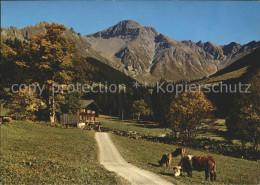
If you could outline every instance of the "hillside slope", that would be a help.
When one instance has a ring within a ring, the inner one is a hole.
[[[19,122],[15,121],[12,125],[1,125],[1,154],[0,165],[1,169],[0,174],[0,179],[3,184],[121,184],[126,182],[114,173],[109,172],[102,167],[97,160],[98,150],[94,137],[94,132],[77,129],[67,129],[55,128],[34,123]]]
[[[207,96],[217,108],[216,115],[221,118],[226,118],[229,114],[234,102],[234,99],[236,96],[244,94],[244,93],[238,91],[238,84],[243,84],[246,89],[248,83],[250,86],[249,91],[255,88],[260,88],[256,85],[260,83],[260,47],[250,54],[245,56],[239,60],[236,61],[227,67],[221,70],[217,73],[211,76],[210,78],[198,81],[195,83],[202,84],[209,84],[214,85],[215,90],[219,90],[222,88],[224,89],[224,93],[214,93],[213,91],[207,94]],[[230,88],[234,89],[235,85],[237,88],[237,93],[231,92],[225,93],[225,84]],[[245,96],[254,96],[259,98],[259,94],[245,93]]]

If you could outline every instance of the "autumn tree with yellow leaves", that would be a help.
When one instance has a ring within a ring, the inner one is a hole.
[[[84,63],[85,59],[81,57],[74,43],[64,36],[65,26],[55,23],[47,25],[47,30],[45,34],[40,34],[32,36],[29,40],[23,43],[13,51],[4,44],[3,57],[9,58],[5,56],[13,56],[9,62],[9,63],[13,63],[23,71],[23,83],[27,84],[31,84],[35,83],[45,87],[41,97],[43,99],[49,113],[50,122],[54,122],[55,113],[60,111],[61,106],[66,103],[66,96],[72,96],[65,92],[53,93],[53,86],[58,85],[63,85],[75,83],[75,77],[77,77],[77,81],[84,80],[83,77],[87,77],[83,73],[84,69],[78,68]],[[17,94],[12,98],[18,98],[22,94]]]
[[[8,40],[7,43],[12,44],[13,48],[8,45],[2,40],[1,39],[0,58],[0,70],[1,68],[0,77],[1,81],[0,86],[0,95],[1,103],[0,101],[1,106],[10,101],[8,101],[12,94],[11,95],[10,89],[11,85],[15,83],[20,83],[21,77],[23,73],[22,68],[15,63],[17,55],[17,51],[14,48],[16,48],[21,45],[21,42],[16,39],[17,40],[12,41]]]
[[[178,132],[180,133],[180,137],[188,139],[195,138],[199,129],[202,125],[202,123],[207,124],[209,124],[212,117],[213,117],[212,112],[214,108],[211,102],[207,99],[203,93],[203,92],[196,91],[196,92],[187,91],[174,97],[171,103],[170,102],[169,110],[167,116],[166,116],[169,127],[174,133]]]
[[[233,108],[231,114],[227,120],[227,126],[230,133],[231,133],[233,137],[241,141],[242,146],[245,150],[245,146],[247,142],[251,142],[254,149],[255,150],[259,149],[258,148],[259,143],[260,123],[260,115],[256,108],[254,104],[237,104],[235,108]],[[240,99],[239,101],[245,101]]]
[[[137,116],[138,122],[140,118],[140,116],[146,116],[150,114],[151,112],[150,108],[147,106],[146,102],[142,99],[138,100],[137,100],[133,102],[132,109],[134,115]]]
[[[23,120],[35,120],[36,118],[35,112],[39,110],[39,109],[43,104],[43,103],[36,92],[31,88],[29,86],[25,86],[24,88],[13,94],[14,95],[10,98],[9,107],[8,105],[9,111],[10,109],[9,115],[16,119]]]
[[[240,134],[240,139],[242,142],[243,146],[244,146],[246,141],[251,141],[253,144],[254,149],[256,150],[258,149],[258,145],[260,126],[260,116],[254,108],[255,107],[251,104],[241,108],[239,115],[238,113],[239,120],[237,124],[237,129],[239,130],[235,131]]]
[[[25,69],[26,83],[37,83],[42,85],[45,84],[45,87],[43,95],[45,102],[50,113],[50,121],[54,123],[54,119],[56,110],[56,105],[55,101],[62,102],[64,99],[64,97],[58,94],[56,96],[52,96],[52,85],[59,84],[66,84],[72,82],[73,70],[73,59],[75,56],[76,50],[75,46],[62,34],[65,30],[65,26],[58,24],[54,23],[48,26],[46,34],[40,34],[32,36],[27,43],[23,43],[21,46],[15,61],[17,65]]]
[[[73,55],[76,51],[75,46],[62,34],[65,30],[65,26],[59,24],[53,23],[47,29],[47,33],[45,34],[35,35],[31,37],[28,44],[23,44],[22,48],[24,49],[19,53],[21,57],[18,58],[17,64],[26,68],[30,71],[30,80],[39,82],[41,84],[66,83],[72,81],[73,70]]]
[[[250,90],[251,93],[239,93],[235,96],[230,113],[229,117],[227,118],[226,123],[228,130],[230,134],[234,139],[238,139],[241,143],[243,148],[245,149],[246,143],[249,142],[252,144],[252,148],[256,151],[258,150],[260,130],[260,69],[256,67],[247,81],[247,83],[251,85]]]
[[[1,40],[0,57],[1,74],[1,96],[3,95],[2,92],[3,92],[5,87],[10,86],[15,80],[17,73],[16,69],[17,67],[15,63],[15,59],[17,54],[17,52],[7,45]]]

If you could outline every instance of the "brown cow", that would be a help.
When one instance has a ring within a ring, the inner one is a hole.
[[[189,155],[182,158],[182,159],[178,165],[178,166],[173,167],[174,172],[174,176],[179,176],[181,172],[182,171],[187,173],[189,177],[192,177],[192,170],[195,170],[201,172],[201,171],[205,171],[205,180],[207,180],[210,175],[211,181],[216,181],[216,165],[215,158],[210,156],[193,156]]]
[[[164,164],[166,164],[167,168],[171,165],[172,158],[171,154],[167,153],[163,154],[163,155],[160,161],[158,161],[159,165],[162,166]]]
[[[176,156],[181,155],[183,158],[185,154],[185,148],[181,147],[183,148],[178,148],[173,152],[172,153],[172,157],[178,157]]]
[[[12,122],[12,118],[10,117],[3,117],[2,121],[3,123],[7,123],[11,124]]]

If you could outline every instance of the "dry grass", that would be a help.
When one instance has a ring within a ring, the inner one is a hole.
[[[248,66],[241,68],[237,70],[216,76],[212,77],[208,79],[199,81],[198,83],[201,84],[212,84],[212,85],[220,83],[222,81],[228,80],[240,77],[247,72]]]

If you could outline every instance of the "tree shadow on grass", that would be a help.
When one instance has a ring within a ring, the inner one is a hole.
[[[148,125],[150,124],[144,125],[145,124],[142,124],[138,125],[134,125],[138,127],[149,128],[156,128],[160,129],[161,127],[157,125]]]
[[[157,164],[148,163],[148,165],[155,167],[161,167],[159,166],[161,165]]]
[[[161,175],[164,175],[173,177],[175,176],[171,173],[160,172]]]

